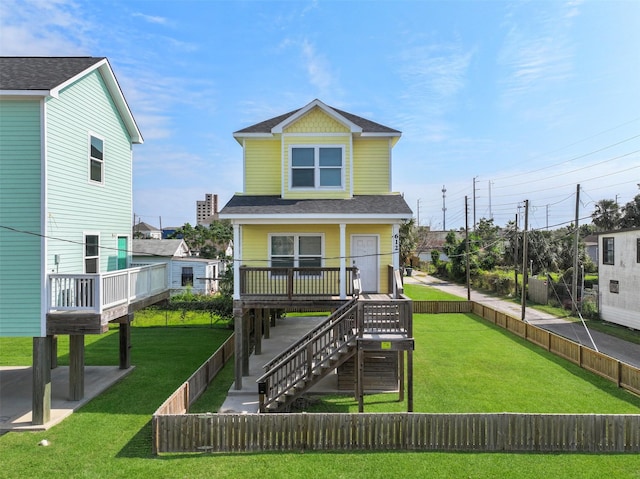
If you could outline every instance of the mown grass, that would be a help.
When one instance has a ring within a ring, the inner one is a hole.
[[[0,478],[233,478],[246,477],[339,479],[356,477],[379,478],[534,478],[551,477],[574,478],[638,478],[640,457],[636,455],[581,454],[426,453],[420,452],[358,453],[328,453],[310,452],[231,455],[194,454],[151,456],[151,415],[173,390],[191,374],[228,336],[229,330],[209,326],[209,317],[204,317],[189,326],[164,326],[164,317],[159,316],[154,327],[152,318],[144,327],[135,323],[132,332],[132,361],[136,368],[131,374],[60,424],[45,432],[10,433],[0,437]],[[444,401],[450,396],[460,396],[459,404],[470,401],[464,387],[477,390],[477,384],[483,384],[483,377],[472,380],[478,361],[479,338],[490,335],[500,337],[503,333],[482,328],[480,322],[448,322],[449,330],[441,331],[428,321],[417,317],[417,322],[424,322],[427,341],[453,342],[445,336],[469,337],[461,349],[475,349],[467,353],[451,350],[437,363],[427,365],[433,377],[439,376],[436,370],[457,362],[467,363],[468,386],[449,385],[443,372],[437,395]],[[117,364],[118,338],[116,329],[104,335],[87,338],[86,364]],[[30,364],[31,340],[3,338],[0,344],[1,364]],[[220,376],[212,388],[222,399],[231,381]],[[635,404],[612,394],[611,401],[617,403],[606,409],[632,408]],[[493,378],[484,378],[486,392],[495,387]],[[65,362],[65,342],[60,337],[61,364]],[[519,364],[523,374],[527,376],[532,364]],[[45,448],[36,444],[44,438],[52,444]],[[437,387],[422,379],[424,390]],[[364,410],[371,410],[369,398]],[[416,375],[422,377],[423,371],[416,369]],[[566,370],[566,375],[574,375],[574,371]],[[583,389],[574,395],[584,395]]]

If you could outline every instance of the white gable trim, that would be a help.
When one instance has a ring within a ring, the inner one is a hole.
[[[271,132],[275,134],[283,132],[283,129],[300,118],[312,109],[316,107],[321,109],[330,116],[337,121],[349,128],[351,133],[362,133],[362,128],[341,115],[318,99],[311,102],[301,109],[272,128]]]
[[[107,59],[105,58],[83,71],[50,90],[49,95],[57,99],[62,90],[95,70],[99,71],[110,93],[131,138],[132,143],[143,144],[143,139],[121,89]]]

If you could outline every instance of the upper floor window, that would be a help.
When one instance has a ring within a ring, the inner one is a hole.
[[[104,144],[103,140],[92,135],[90,138],[90,146],[89,169],[90,180],[93,182],[104,183]]]
[[[603,264],[610,265],[614,264],[614,237],[603,237],[602,244],[602,260]]]
[[[342,188],[343,184],[344,149],[340,146],[308,146],[300,147],[296,146],[291,148],[291,188]]]

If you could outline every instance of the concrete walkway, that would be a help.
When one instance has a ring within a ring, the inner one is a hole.
[[[636,367],[640,367],[640,345],[623,340],[598,331],[589,330],[590,337],[582,324],[573,322],[530,308],[525,309],[525,321],[590,348],[594,349],[591,338],[592,338],[597,350],[621,361]],[[444,281],[418,272],[410,277],[404,277],[404,283],[424,284],[467,299],[467,290],[466,286]],[[471,300],[488,306],[517,318],[521,318],[522,312],[520,305],[494,297],[490,295],[471,290]]]
[[[312,329],[320,322],[324,320],[327,316],[301,317],[286,317],[278,319],[275,327],[271,328],[270,339],[262,339],[262,354],[258,355],[252,354],[249,359],[249,376],[242,377],[242,390],[236,390],[235,384],[230,388],[227,398],[218,412],[223,413],[255,413],[259,411],[258,385],[256,381],[264,373],[263,366],[273,358],[299,339]],[[337,375],[333,372],[310,390],[314,392],[337,392]]]
[[[104,391],[130,373],[134,368],[123,370],[116,366],[85,366],[85,390],[84,399],[77,401],[71,401],[67,399],[69,386],[69,366],[60,366],[51,370],[51,408],[50,419],[45,425],[32,425],[32,367],[0,367],[0,434],[9,431],[46,430],[57,424]]]

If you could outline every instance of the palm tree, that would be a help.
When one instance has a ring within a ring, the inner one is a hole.
[[[591,214],[593,224],[601,230],[606,231],[613,230],[619,227],[621,218],[621,213],[617,202],[611,199],[602,199],[596,203],[594,212]]]

